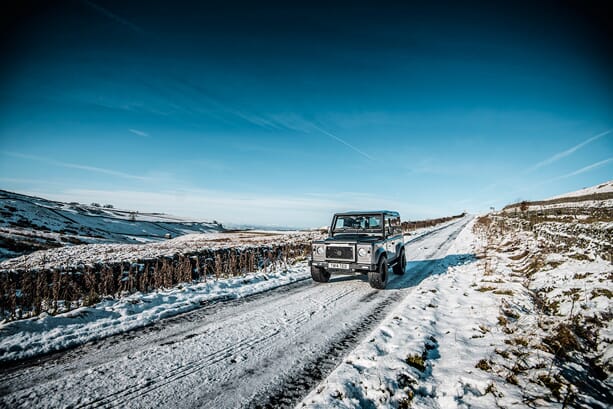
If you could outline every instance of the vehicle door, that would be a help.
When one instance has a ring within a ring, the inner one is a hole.
[[[393,237],[393,242],[395,243],[396,255],[399,255],[401,250],[403,250],[404,244],[404,236],[402,230],[402,224],[401,220],[399,216],[390,219],[391,224]]]
[[[386,252],[388,261],[395,259],[397,251],[397,246],[399,242],[399,238],[396,232],[392,222],[393,218],[392,216],[384,215],[385,248]]]

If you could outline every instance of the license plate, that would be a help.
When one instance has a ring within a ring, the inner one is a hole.
[[[337,263],[330,263],[328,264],[329,268],[336,269],[349,269],[349,264]]]

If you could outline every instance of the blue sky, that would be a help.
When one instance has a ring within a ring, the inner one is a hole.
[[[2,47],[7,62],[0,70],[0,188],[68,201],[111,203],[119,207],[240,223],[315,226],[325,225],[333,211],[361,208],[397,208],[407,220],[498,208],[521,199],[540,199],[613,179],[613,94],[610,70],[611,57],[606,41],[610,36],[604,2],[523,4],[505,8],[477,2],[459,7],[453,3],[353,5],[287,7],[271,3],[246,4],[169,2],[70,1],[43,9],[38,2],[22,2],[19,11],[5,18]]]

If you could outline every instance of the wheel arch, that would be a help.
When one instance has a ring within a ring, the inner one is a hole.
[[[377,249],[375,253],[375,258],[376,264],[378,264],[383,256],[387,258],[387,253],[384,247],[381,247]]]

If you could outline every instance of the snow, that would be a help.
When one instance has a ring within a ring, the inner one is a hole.
[[[148,325],[161,319],[177,315],[197,308],[206,303],[220,299],[240,298],[309,278],[311,274],[305,261],[283,270],[248,274],[243,277],[181,285],[169,290],[158,291],[146,294],[136,293],[118,300],[110,299],[101,302],[91,307],[84,307],[54,316],[44,313],[34,318],[0,324],[0,362],[10,360],[21,359],[81,344]]]
[[[11,368],[0,377],[0,407],[210,407],[219,408],[287,406],[298,401],[321,377],[335,366],[337,361],[348,351],[403,299],[417,292],[421,282],[429,276],[440,274],[441,267],[459,264],[468,260],[469,255],[445,258],[446,250],[467,220],[463,219],[445,229],[415,238],[407,246],[409,272],[403,276],[391,276],[386,291],[373,290],[363,275],[337,275],[327,284],[314,283],[308,280],[249,297],[213,304],[155,323],[140,330],[88,343],[62,354],[54,355]],[[168,299],[161,302],[173,302],[174,293],[163,295]]]
[[[57,267],[72,267],[80,265],[90,265],[96,263],[108,263],[129,262],[175,255],[192,253],[204,250],[212,250],[231,247],[235,248],[282,244],[303,243],[320,236],[319,232],[298,232],[294,231],[272,232],[227,232],[196,234],[190,234],[159,242],[136,244],[96,244],[69,246],[53,249],[37,251],[28,255],[6,260],[0,263],[0,268],[5,269],[43,268],[47,269]]]
[[[424,408],[476,408],[541,406],[564,407],[542,379],[550,379],[558,383],[562,396],[572,396],[579,407],[606,407],[606,393],[598,396],[587,392],[591,388],[611,389],[613,378],[610,372],[603,384],[592,378],[590,387],[574,386],[559,375],[568,367],[580,373],[586,370],[575,362],[593,358],[604,368],[613,368],[613,327],[610,321],[613,267],[609,260],[601,258],[611,246],[611,223],[598,222],[585,225],[574,223],[543,223],[532,226],[536,239],[527,231],[521,230],[506,232],[494,246],[485,235],[474,233],[472,223],[462,231],[448,249],[445,257],[437,260],[438,268],[442,273],[429,275],[351,352],[335,370],[304,398],[297,408],[394,408],[401,407]],[[596,350],[559,364],[543,344],[546,337],[554,337],[559,325],[568,325],[578,313],[604,321],[604,327],[585,325],[587,331],[598,331]],[[535,293],[546,306],[557,309],[553,314],[544,315],[535,303]],[[477,255],[446,267],[444,261],[462,254]],[[582,242],[571,247],[564,246],[561,237]],[[542,261],[526,282],[524,274],[531,271],[540,256]],[[544,255],[542,248],[550,249]]]
[[[255,273],[242,277],[223,280],[181,285],[173,289],[146,294],[136,293],[118,300],[109,299],[91,307],[84,307],[54,316],[44,313],[34,318],[0,324],[0,361],[26,358],[52,351],[62,349],[148,325],[161,319],[179,314],[198,307],[203,303],[218,299],[240,298],[305,279],[310,278],[310,272],[304,261],[279,272]],[[311,239],[314,232],[279,231],[250,231],[231,233],[190,234],[162,243],[150,243],[142,245],[99,245],[75,246],[38,252],[2,263],[1,267],[37,266],[43,268],[90,263],[94,262],[131,260],[199,249],[209,246],[252,245],[277,242],[289,243]],[[412,233],[410,238],[415,239],[454,224],[448,221],[443,227],[439,226],[421,229]]]
[[[490,293],[480,292],[474,286],[482,263],[467,255],[474,254],[478,247],[470,223],[460,234],[447,251],[444,258],[437,260],[438,267],[445,273],[430,276],[420,283],[355,350],[350,353],[336,369],[296,407],[317,408],[395,407],[411,402],[411,407],[424,408],[476,407],[491,408],[497,404],[509,405],[522,403],[517,393],[506,393],[503,401],[488,391],[492,384],[491,375],[474,367],[480,358],[493,353],[495,344],[502,343],[502,335],[494,330],[497,324],[497,298]],[[409,356],[424,358],[425,369],[421,370],[406,363]],[[455,258],[460,258],[461,262],[447,263]]]
[[[297,396],[303,399],[296,406],[314,408],[421,408],[564,407],[563,401],[555,396],[557,387],[562,397],[572,397],[575,407],[606,408],[613,384],[613,360],[611,306],[613,267],[610,258],[611,240],[610,199],[566,203],[560,209],[578,208],[586,217],[530,219],[519,214],[493,213],[486,228],[467,217],[405,235],[408,262],[405,276],[391,278],[385,291],[373,291],[363,279],[352,276],[334,277],[329,284],[310,284],[308,268],[304,263],[275,272],[271,271],[234,279],[191,284],[149,294],[135,294],[119,300],[105,300],[93,308],[83,308],[53,317],[42,315],[37,318],[5,324],[0,328],[1,360],[25,357],[122,333],[188,311],[212,316],[160,326],[158,335],[138,331],[133,342],[110,338],[100,353],[83,345],[73,365],[72,360],[27,369],[0,383],[0,390],[11,391],[0,402],[9,406],[40,405],[51,394],[62,391],[61,400],[51,400],[52,405],[87,405],[141,407],[176,405],[176,394],[186,406],[234,407],[283,405]],[[104,261],[106,254],[122,259],[196,250],[200,248],[308,240],[316,232],[242,232],[187,235],[168,241],[143,245],[89,245],[36,253],[27,262],[38,266],[50,258],[56,263]],[[241,298],[304,279],[304,287],[263,296],[260,301],[205,311],[198,307],[215,299]],[[586,339],[573,335],[584,347],[567,350],[565,360],[556,354],[561,350],[548,344],[559,328],[578,322],[587,333]],[[584,375],[588,361],[606,369],[603,381],[587,375],[565,379],[569,371]],[[378,305],[384,307],[376,325],[361,329]],[[356,338],[355,344],[344,344],[349,334]],[[338,347],[340,356],[324,356]],[[587,344],[592,333],[597,342],[591,347]],[[269,400],[282,395],[288,400]]]
[[[528,205],[527,208],[528,211],[540,211],[548,209],[584,208],[601,208],[605,209],[608,208],[613,207],[613,199],[608,199],[604,200],[584,200],[573,202],[552,203],[540,205]]]
[[[62,203],[0,190],[0,236],[28,245],[32,249],[56,247],[80,243],[111,243],[115,242],[126,243],[160,241],[165,239],[166,233],[174,237],[188,233],[201,233],[221,231],[222,227],[214,222],[200,222],[157,213],[145,213],[73,203]],[[9,256],[16,252],[4,252]]]
[[[576,197],[604,193],[613,193],[613,180],[591,187],[586,188],[572,192],[567,193],[552,197],[546,200],[551,200],[569,197]]]

